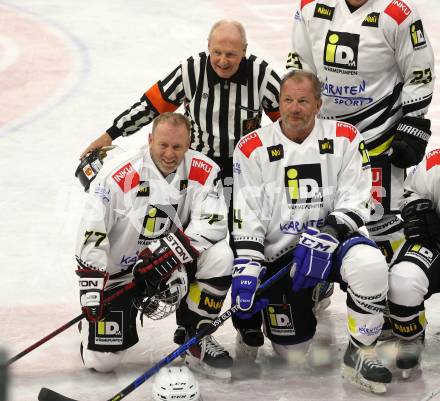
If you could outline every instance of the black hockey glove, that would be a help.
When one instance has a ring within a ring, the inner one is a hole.
[[[405,237],[409,240],[430,246],[435,244],[437,239],[440,239],[440,219],[433,207],[431,200],[425,199],[419,199],[410,202],[403,208],[401,214],[403,221],[403,226]]]
[[[421,161],[424,155],[431,133],[430,127],[431,123],[429,119],[425,119],[416,117],[403,117],[399,122],[397,126],[395,135],[391,145],[392,150],[391,159],[391,163],[397,167],[402,168],[407,168],[417,164]]]
[[[196,249],[192,247],[188,238],[182,231],[178,230],[176,233],[167,235],[167,236],[153,242],[146,249],[140,253],[138,261],[135,264],[133,270],[133,280],[142,290],[146,289],[149,296],[153,295],[156,291],[161,281],[167,280],[174,270],[181,264],[185,264],[193,261],[197,259],[198,253]]]
[[[107,272],[96,270],[81,268],[77,268],[76,273],[79,277],[80,301],[83,313],[84,313],[87,320],[91,322],[96,322],[102,319],[104,315],[104,307],[103,303],[104,295],[104,288],[109,276]]]

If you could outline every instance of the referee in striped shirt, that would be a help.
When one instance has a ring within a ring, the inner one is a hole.
[[[259,128],[263,110],[273,122],[279,118],[279,109],[278,102],[280,78],[266,61],[253,55],[246,57],[247,44],[245,30],[238,21],[220,20],[212,26],[208,39],[209,53],[203,52],[194,57],[190,57],[175,68],[164,78],[158,81],[143,94],[140,100],[117,117],[111,127],[102,135],[88,146],[82,154],[81,158],[94,149],[110,145],[115,138],[133,134],[149,123],[159,114],[168,111],[175,111],[180,105],[184,106],[186,116],[190,119],[192,128],[192,148],[205,154],[214,160],[222,169],[222,178],[232,177],[232,155],[235,145],[242,136]],[[232,185],[232,178],[223,183]]]

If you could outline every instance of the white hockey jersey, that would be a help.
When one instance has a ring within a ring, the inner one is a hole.
[[[320,118],[341,120],[356,126],[362,134],[371,156],[376,156],[388,150],[393,133],[388,131],[403,115],[414,116],[424,116],[432,98],[434,83],[434,58],[431,45],[425,33],[422,22],[411,0],[370,0],[351,14],[345,0],[297,0],[296,11],[293,22],[292,43],[292,50],[288,57],[287,68],[303,69],[314,72],[322,82],[323,98],[323,106],[320,113]]]
[[[138,150],[122,153],[105,162],[89,189],[85,210],[79,229],[77,243],[76,256],[79,266],[105,270],[110,274],[109,284],[114,285],[130,281],[130,267],[137,261],[138,255],[151,241],[165,235],[173,224],[183,230],[198,251],[202,252],[217,242],[227,237],[227,209],[218,177],[219,167],[209,158],[196,151],[188,150],[175,173],[165,179],[152,161],[148,146]]]
[[[419,199],[427,199],[431,200],[438,215],[440,215],[440,149],[433,149],[426,154],[424,158],[408,175],[404,185],[405,193],[401,200],[400,205],[401,209],[411,201]]]
[[[282,133],[279,121],[258,130],[241,139],[234,152],[234,226],[233,235],[237,254],[259,260],[273,261],[295,247],[301,233],[309,226],[318,228],[323,226],[327,216],[331,213],[355,232],[368,220],[370,213],[371,172],[369,158],[363,141],[357,129],[346,123],[316,119],[315,126],[310,135],[300,144],[293,142]]]

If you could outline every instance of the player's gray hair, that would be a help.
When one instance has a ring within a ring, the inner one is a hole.
[[[315,99],[317,100],[321,99],[322,89],[321,83],[318,78],[314,73],[306,71],[300,70],[291,70],[284,75],[281,80],[280,85],[280,95],[284,85],[286,81],[291,80],[298,81],[302,81],[306,79],[312,83]]]
[[[173,112],[165,112],[160,114],[153,120],[152,127],[152,133],[154,134],[156,127],[160,124],[166,122],[174,126],[184,125],[187,131],[188,131],[188,135],[190,135],[191,125],[187,117],[182,114]]]
[[[232,26],[236,28],[240,35],[242,44],[245,49],[247,46],[247,41],[245,29],[241,23],[235,20],[222,19],[222,20],[217,21],[212,27],[209,33],[208,38],[208,43],[210,43],[213,34],[217,28],[224,25],[228,25]]]

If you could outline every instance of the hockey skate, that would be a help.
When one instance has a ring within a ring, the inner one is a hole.
[[[258,348],[264,344],[264,336],[260,328],[247,328],[242,329],[237,330],[235,346],[236,356],[237,359],[245,360],[250,362],[255,361],[258,352]]]
[[[231,371],[233,363],[233,361],[229,354],[211,335],[207,335],[197,344],[188,349],[185,356],[185,364],[194,371],[208,376],[225,380],[231,379],[232,375]]]
[[[316,285],[313,291],[312,298],[315,304],[314,303],[313,311],[316,316],[329,307],[331,303],[331,296],[334,291],[334,284],[324,281],[322,281]]]
[[[392,374],[382,363],[377,357],[374,347],[366,347],[368,346],[358,347],[350,341],[343,358],[342,377],[359,388],[365,391],[380,394],[386,392],[386,384],[391,382]]]
[[[390,311],[388,305],[386,304],[383,314],[384,320],[384,324],[383,322],[381,333],[379,336],[378,341],[386,341],[392,339],[394,336],[392,329],[392,324],[391,320],[389,316],[390,315]]]
[[[397,348],[396,363],[397,368],[402,369],[402,378],[406,379],[410,378],[411,374],[420,367],[421,355],[424,348],[424,337],[425,336],[421,335],[416,338],[411,340],[407,340],[399,339],[396,344]]]

